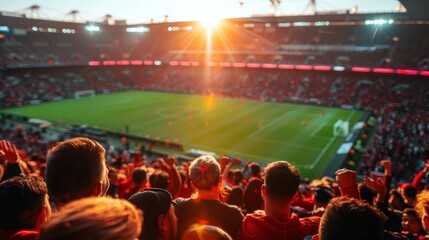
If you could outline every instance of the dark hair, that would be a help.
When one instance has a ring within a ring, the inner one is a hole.
[[[232,188],[226,200],[226,203],[230,205],[234,205],[240,208],[242,207],[243,203],[243,190],[240,186],[236,186]]]
[[[333,199],[332,199],[328,205],[320,223],[319,230],[320,240],[342,239],[359,240],[374,240],[383,239],[383,226],[384,222],[387,218],[381,211],[365,202],[364,201],[346,197],[338,197]]]
[[[408,187],[404,187],[403,190],[405,196],[411,198],[416,199],[417,193],[417,191],[415,187],[413,186],[406,186]]]
[[[48,191],[45,183],[41,177],[29,176],[22,177],[18,176],[19,177],[14,177],[0,183],[0,229],[35,228],[38,212],[44,204],[45,197]]]
[[[253,163],[250,165],[251,173],[252,177],[255,177],[259,176],[261,169],[259,164],[257,163]]]
[[[297,168],[291,164],[285,161],[279,161],[268,164],[265,170],[265,183],[267,194],[271,197],[286,199],[290,200],[294,196],[298,189],[301,179],[300,174]]]
[[[147,174],[145,169],[140,167],[139,168],[135,168],[132,173],[133,182],[138,185],[140,185],[144,183],[147,179]]]
[[[260,179],[258,178],[254,178],[249,181],[249,182],[245,190],[244,189],[243,200],[243,208],[245,209],[246,213],[251,213],[261,208],[264,202],[261,195],[261,187],[263,183],[264,182]]]
[[[156,170],[149,178],[150,184],[152,188],[156,188],[167,189],[169,185],[169,176],[167,172],[160,170]]]
[[[99,183],[102,177],[105,151],[103,147],[97,142],[87,138],[74,138],[60,143],[56,146],[48,151],[46,171],[46,178],[47,186],[51,195],[56,203],[67,203],[73,200],[91,196],[94,189]]]

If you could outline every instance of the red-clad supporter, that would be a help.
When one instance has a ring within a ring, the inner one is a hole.
[[[285,161],[281,161],[268,164],[265,170],[265,179],[262,188],[262,194],[265,205],[265,212],[247,215],[243,221],[239,237],[239,239],[290,239],[302,239],[307,236],[316,234],[319,226],[320,217],[300,218],[295,214],[291,212],[291,202],[298,190],[301,179],[300,175],[296,167]]]

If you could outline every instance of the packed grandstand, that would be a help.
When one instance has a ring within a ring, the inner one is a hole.
[[[365,14],[345,12],[298,16],[263,16],[222,20],[210,33],[197,21],[122,25],[117,25],[100,22],[75,23],[28,18],[16,13],[0,12],[0,106],[2,110],[0,138],[15,144],[26,164],[23,173],[43,176],[46,165],[46,151],[61,141],[79,136],[89,137],[100,142],[106,149],[110,181],[118,188],[108,190],[113,197],[128,198],[138,189],[132,184],[133,168],[144,167],[149,176],[165,165],[159,158],[177,154],[182,170],[187,170],[188,162],[196,156],[185,152],[181,143],[172,143],[146,136],[137,136],[128,130],[114,131],[61,124],[61,115],[53,125],[31,124],[32,116],[19,116],[8,113],[8,109],[73,99],[79,94],[90,93],[96,95],[130,91],[157,92],[250,100],[263,102],[305,105],[363,111],[364,127],[356,133],[347,152],[332,158],[330,175],[318,177],[335,177],[335,170],[344,167],[354,170],[360,177],[380,174],[385,177],[387,165],[381,160],[389,160],[392,178],[388,189],[410,183],[419,191],[426,185],[426,163],[429,158],[429,38],[429,16],[409,13],[371,13]],[[237,172],[224,175],[225,191],[221,197],[227,200],[236,185],[245,190],[250,176],[248,172],[241,175]],[[183,191],[171,193],[175,197],[189,197],[193,187],[187,185],[186,172],[183,171]],[[301,184],[302,198],[309,198],[314,186],[308,183],[319,179],[304,179]],[[230,164],[247,168],[253,163],[265,166],[268,162],[258,162],[250,158]],[[295,204],[309,211],[301,214],[307,216],[314,206],[302,199]],[[390,231],[411,231],[390,223]],[[247,200],[242,197],[239,206],[246,213],[243,203]],[[129,145],[130,138],[141,145]],[[147,186],[163,187],[148,181]]]

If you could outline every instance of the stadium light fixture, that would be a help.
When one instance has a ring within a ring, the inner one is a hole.
[[[100,31],[100,27],[95,25],[87,25],[86,27],[85,25],[85,30],[86,30],[90,32],[98,32]]]
[[[155,60],[154,63],[154,65],[158,66],[162,65],[162,62],[158,60]]]
[[[135,33],[140,33],[149,32],[150,30],[149,28],[142,26],[139,26],[135,27],[130,27],[126,28],[126,32]]]
[[[8,26],[0,26],[0,32],[10,32],[10,30]]]
[[[343,66],[334,66],[333,69],[335,71],[345,71],[345,67]]]
[[[394,22],[394,20],[392,19],[387,20],[385,19],[376,19],[374,20],[366,20],[365,23],[367,25],[376,25],[393,24]]]

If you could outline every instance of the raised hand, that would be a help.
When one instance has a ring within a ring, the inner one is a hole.
[[[19,158],[18,150],[17,150],[16,146],[8,141],[4,140],[1,140],[0,143],[0,153],[5,160],[6,162],[13,163],[17,162],[17,161]]]

